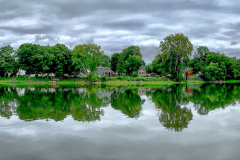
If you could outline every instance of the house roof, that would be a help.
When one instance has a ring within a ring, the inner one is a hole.
[[[96,72],[96,75],[104,75],[106,73],[115,73],[110,69],[112,68],[104,67],[100,66],[102,67],[96,67],[98,68]]]
[[[146,71],[146,69],[144,68],[140,68],[136,71],[142,70]]]

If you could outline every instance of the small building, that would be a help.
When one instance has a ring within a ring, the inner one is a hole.
[[[152,76],[150,77],[153,77],[158,76],[156,75],[158,74],[154,73],[149,74]]]
[[[106,76],[113,76],[116,74],[111,70],[112,69],[108,67],[104,67],[100,65],[101,66],[97,67],[96,75],[99,76],[105,75]]]
[[[193,68],[189,67],[185,67],[183,70],[183,76],[186,78],[193,75]]]
[[[136,71],[138,72],[138,76],[141,77],[145,77],[146,75],[146,69],[144,68],[140,68]]]

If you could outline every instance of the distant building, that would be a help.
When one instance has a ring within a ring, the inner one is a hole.
[[[138,76],[141,77],[145,77],[146,75],[146,69],[144,68],[139,68],[137,72],[138,72]]]
[[[189,67],[184,67],[183,71],[183,75],[184,77],[188,77],[193,75],[193,68]]]
[[[146,88],[139,88],[138,90],[138,94],[139,96],[146,95]]]
[[[111,70],[112,69],[108,67],[104,67],[100,65],[101,66],[97,67],[96,75],[101,76],[103,75],[108,76],[113,76],[116,74]]]

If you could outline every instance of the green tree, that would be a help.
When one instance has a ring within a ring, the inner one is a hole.
[[[104,67],[110,67],[111,61],[110,57],[107,55],[103,54],[100,58],[101,62],[101,65]]]
[[[202,72],[202,71],[205,66],[205,62],[204,61],[200,61],[198,58],[195,58],[191,59],[188,63],[189,67],[192,67],[193,69],[193,73],[196,74],[200,72]]]
[[[137,71],[140,66],[142,65],[142,61],[140,56],[132,55],[130,55],[126,62],[127,73],[130,75],[132,72]]]
[[[17,74],[18,70],[18,65],[16,59],[17,61],[16,51],[14,50],[13,49],[10,45],[6,45],[8,46],[3,46],[5,47],[0,48],[0,76],[8,76],[9,73],[11,77],[12,76],[15,76]]]
[[[52,54],[54,57],[53,66],[54,66],[53,70],[56,75],[62,76],[64,74],[71,74],[74,70],[72,59],[72,53],[71,51],[68,47],[63,44],[57,44],[52,47]]]
[[[189,40],[188,37],[184,36],[184,34],[182,33],[174,33],[176,34],[171,34],[163,39],[163,41],[161,41],[159,47],[162,53],[162,59],[165,61],[169,60],[172,61],[172,69],[174,74],[172,75],[172,79],[179,81],[183,79],[180,76],[181,74],[177,72],[182,72],[182,66],[181,68],[183,58],[186,58],[191,55],[191,54],[193,50],[193,46]]]
[[[205,80],[213,81],[216,80],[225,80],[226,78],[226,67],[224,62],[220,62],[220,66],[218,63],[212,63],[212,62],[205,68],[204,68],[203,72],[203,76]]]
[[[52,47],[50,46],[39,46],[38,49],[37,54],[33,56],[36,58],[40,61],[41,67],[41,71],[39,72],[46,73],[53,73],[56,71],[52,68],[54,68],[54,63],[55,57],[52,52]]]
[[[80,45],[76,45],[73,50],[73,65],[75,65],[75,69],[77,72],[81,72],[86,73],[87,69],[90,69],[91,72],[95,72],[97,69],[97,65],[102,63],[100,57],[104,55],[104,53],[105,52],[101,51],[101,46],[94,44],[78,44]]]
[[[209,47],[204,46],[200,46],[200,48],[199,46],[193,56],[195,58],[199,59],[201,61],[205,61],[206,59],[207,54],[210,52],[208,48]]]
[[[121,76],[122,73],[126,73],[125,64],[123,60],[123,56],[121,55],[120,54],[117,66],[117,71]]]
[[[133,55],[142,57],[141,50],[140,52],[140,47],[138,46],[130,46],[122,50],[123,60],[125,61],[131,56],[129,55],[133,56]]]
[[[233,58],[227,57],[226,55],[218,53],[213,52],[209,52],[206,57],[206,64],[207,68],[211,63],[218,63],[219,65],[219,67],[223,68],[225,70],[226,67],[226,77],[225,79],[235,79],[239,76],[238,75],[239,71],[237,69],[236,60]],[[221,79],[224,79],[224,78],[225,77],[221,77]],[[204,74],[203,72],[203,76],[205,76]]]
[[[117,66],[120,55],[120,53],[114,53],[111,57],[111,67],[112,71],[116,72],[117,70]]]
[[[27,43],[26,44],[22,44],[17,51],[17,55],[18,59],[19,68],[25,70],[27,74],[38,74],[42,72],[42,66],[40,61],[41,61],[37,56],[40,45],[35,44],[31,44]]]

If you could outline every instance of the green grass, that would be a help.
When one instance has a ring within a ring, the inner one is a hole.
[[[240,80],[226,80],[225,83],[240,83]]]
[[[185,84],[183,83],[190,84],[202,84],[206,82],[202,81],[191,81],[177,82],[169,81],[169,80],[165,78],[153,77],[140,77],[120,76],[118,77],[106,77],[106,81],[105,82],[101,82],[99,76],[98,82],[88,82],[86,81],[86,77],[76,78],[72,78],[60,79],[59,81],[55,82],[50,82],[50,78],[44,78],[38,77],[40,78],[32,77],[31,78],[25,77],[15,77],[17,78],[9,77],[0,77],[0,84],[4,84],[23,85],[50,85],[54,84],[59,85],[84,85],[88,84],[105,85],[119,86],[121,85],[125,86],[130,85],[150,85],[171,84]],[[240,80],[228,80],[224,82],[227,83],[240,83]],[[198,75],[194,75],[192,76],[196,76]]]
[[[199,77],[199,75],[191,75],[193,76],[189,76],[192,77]]]

